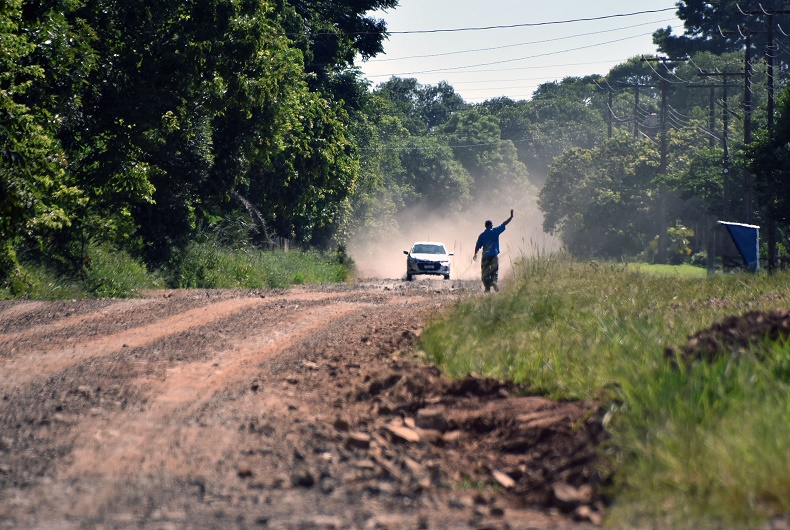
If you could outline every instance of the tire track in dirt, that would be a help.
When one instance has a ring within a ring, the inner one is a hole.
[[[562,405],[534,396],[509,396],[512,385],[473,377],[455,383],[442,379],[438,370],[411,359],[411,344],[423,324],[465,293],[440,282],[382,283],[368,285],[298,288],[289,291],[181,292],[148,293],[153,301],[132,318],[122,302],[78,301],[21,308],[0,305],[0,312],[16,320],[2,330],[24,331],[10,360],[0,358],[0,367],[12,382],[0,381],[0,528],[296,528],[583,528],[560,513],[526,511],[527,504],[549,507],[554,480],[587,481],[585,458],[594,435],[575,419],[587,417],[588,405]],[[438,432],[419,431],[420,441],[405,441],[396,434],[415,428],[421,417],[446,421]],[[516,485],[456,492],[457,483],[490,484],[493,469]],[[79,316],[85,336],[66,322]],[[0,346],[11,343],[11,333],[0,333]],[[121,324],[108,315],[125,315]]]
[[[113,474],[168,472],[177,473],[181,466],[167,460],[171,457],[169,449],[182,425],[189,424],[203,404],[214,399],[216,393],[250,379],[253,371],[260,362],[285,350],[326,325],[329,319],[340,318],[350,313],[363,311],[368,305],[339,302],[330,306],[308,308],[293,315],[293,320],[284,326],[281,322],[275,329],[269,329],[240,341],[230,343],[211,359],[168,368],[167,379],[154,383],[151,388],[149,404],[143,412],[131,411],[105,419],[97,429],[86,427],[87,432],[122,431],[131,438],[118,445],[104,439],[95,443],[87,439],[77,443],[74,462],[64,477],[72,478],[86,473]],[[221,452],[223,436],[211,438],[215,442],[212,451]],[[144,454],[139,450],[145,448]]]
[[[0,311],[0,321],[6,321],[37,311],[46,306],[46,302],[38,301],[28,301],[11,304]]]
[[[45,337],[54,332],[70,328],[76,330],[87,321],[115,318],[118,312],[141,311],[155,300],[149,299],[125,301],[101,310],[101,315],[91,314],[64,318],[52,323],[41,325],[29,330],[0,334],[0,355],[6,350],[8,356],[0,359],[0,371],[7,375],[0,383],[0,390],[7,391],[28,384],[33,379],[47,376],[90,358],[104,357],[128,348],[138,348],[193,328],[205,326],[248,308],[273,303],[272,299],[247,297],[224,300],[184,311],[155,321],[149,324],[94,338],[88,338],[75,332],[66,348],[41,349],[46,343],[37,342],[34,337]],[[309,293],[278,297],[275,301],[318,301],[338,297],[343,293]],[[20,344],[22,337],[34,344],[32,348],[27,344]]]
[[[238,445],[238,424],[214,424],[195,429],[194,420],[205,405],[227,389],[246,384],[258,370],[261,362],[292,348],[324,328],[332,321],[365,311],[375,304],[340,301],[326,306],[308,307],[290,315],[288,322],[274,322],[271,326],[243,339],[229,342],[211,358],[169,367],[166,378],[154,381],[145,380],[148,402],[142,410],[132,408],[115,414],[84,418],[77,427],[78,434],[67,463],[60,467],[56,481],[90,489],[91,495],[68,498],[60,489],[41,492],[43,497],[64,499],[60,506],[69,506],[68,512],[75,517],[99,517],[122,497],[130,482],[149,483],[154,479],[169,483],[189,480],[202,475],[201,468],[215,468],[220,457]],[[260,400],[246,400],[231,405],[235,416],[260,414]],[[268,414],[287,414],[288,406],[275,392],[266,396],[266,409]],[[126,384],[139,385],[134,380]]]
[[[156,302],[156,299],[129,299],[115,302],[108,306],[102,307],[91,313],[62,317],[49,323],[34,324],[30,327],[13,332],[7,332],[0,335],[0,346],[6,347],[10,344],[18,343],[21,339],[34,340],[39,337],[46,336],[65,330],[76,330],[92,321],[98,321],[110,318],[121,318],[122,314],[143,310],[148,306]],[[40,306],[33,306],[23,313],[31,313],[40,309]]]

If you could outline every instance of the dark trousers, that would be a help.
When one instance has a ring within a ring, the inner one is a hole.
[[[491,257],[482,257],[481,264],[482,281],[486,291],[490,291],[491,287],[496,286],[498,279],[498,256],[493,256]]]

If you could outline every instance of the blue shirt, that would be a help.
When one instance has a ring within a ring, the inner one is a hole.
[[[485,257],[491,257],[496,256],[500,253],[499,246],[499,235],[505,231],[505,225],[501,223],[501,225],[487,229],[480,234],[476,242],[475,251],[481,248],[483,249],[482,256]]]

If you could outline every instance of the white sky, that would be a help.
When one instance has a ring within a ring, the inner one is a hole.
[[[537,85],[571,76],[606,74],[611,67],[634,56],[656,54],[651,35],[658,28],[672,26],[674,34],[683,34],[682,22],[675,17],[675,0],[400,0],[400,6],[388,12],[375,12],[374,17],[386,19],[391,36],[384,44],[385,53],[366,62],[357,62],[374,86],[394,76],[417,79],[419,83],[433,85],[446,80],[470,104],[495,97],[506,96],[515,99],[529,99]],[[530,27],[467,31],[397,34],[403,32],[531,24],[632,13],[669,8],[673,10],[631,16]]]

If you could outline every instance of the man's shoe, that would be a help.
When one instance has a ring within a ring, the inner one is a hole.
[[[494,290],[494,291],[499,292],[499,289],[497,284],[495,283],[493,283],[492,286]]]

